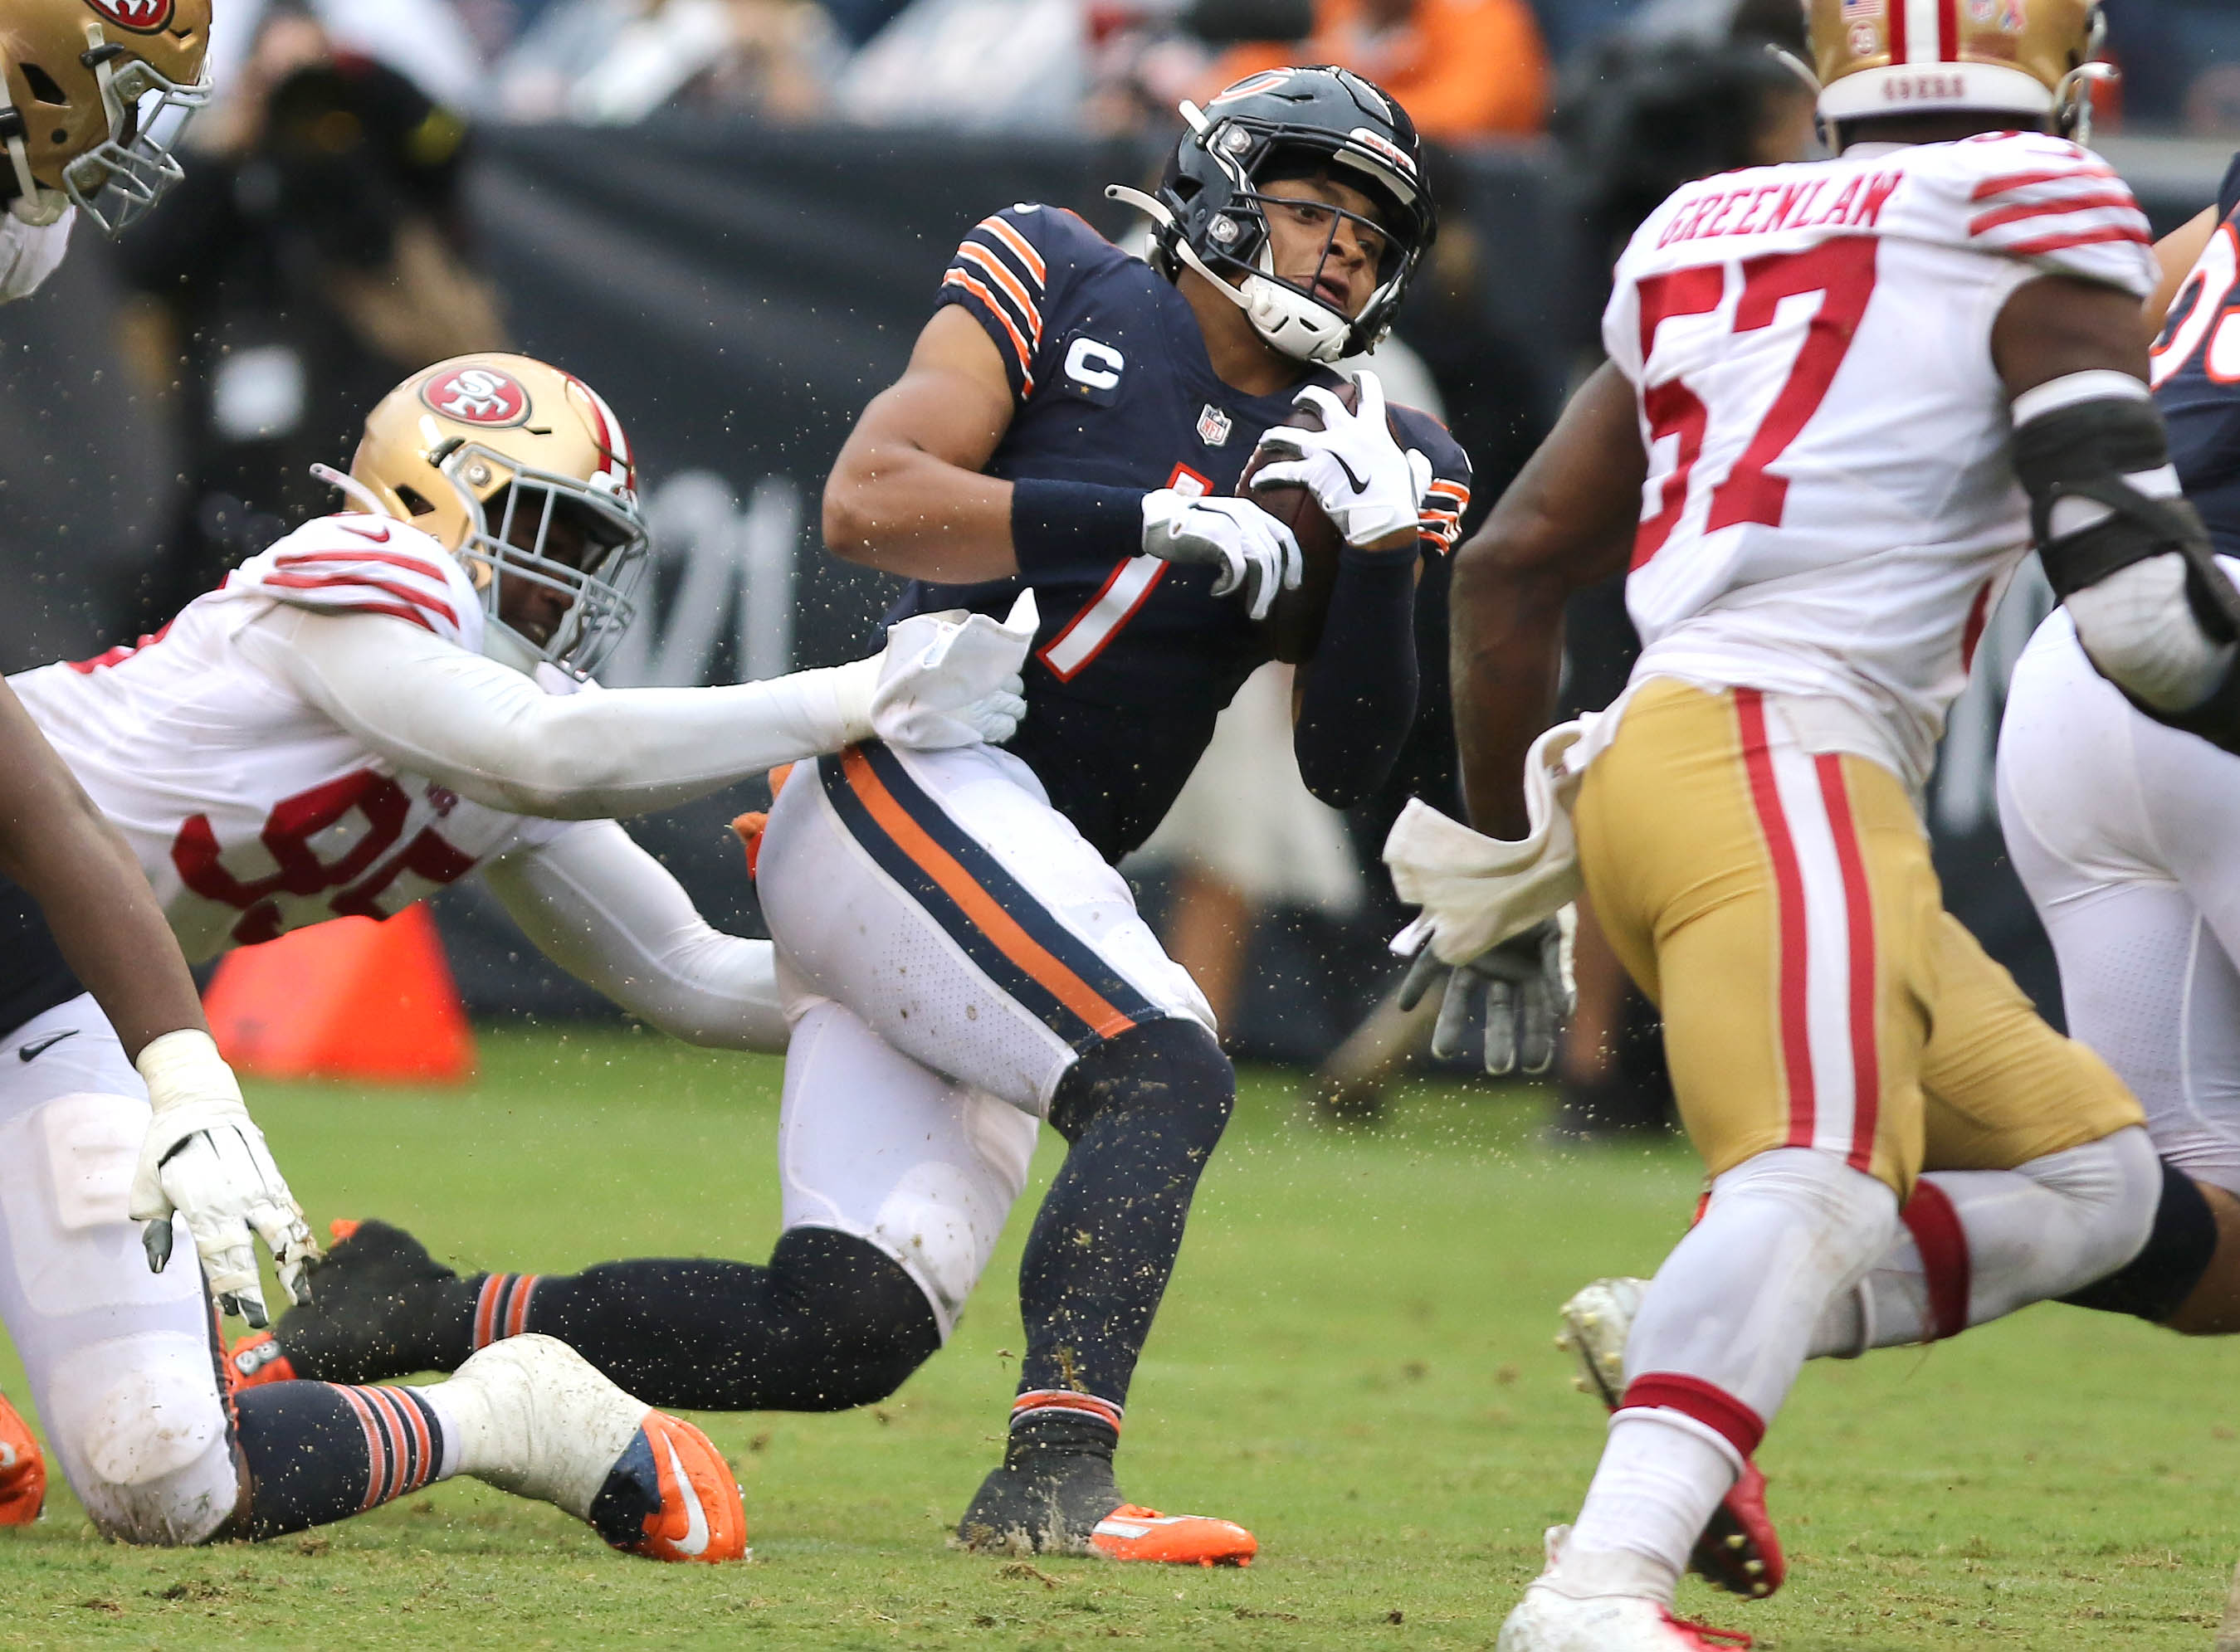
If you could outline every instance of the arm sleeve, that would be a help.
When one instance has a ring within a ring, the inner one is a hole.
[[[279,607],[241,631],[243,649],[382,756],[487,806],[517,814],[562,819],[597,819],[670,808],[769,770],[870,736],[870,702],[877,680],[877,659],[757,683],[710,688],[636,689],[549,696],[530,679],[399,618],[379,613],[323,613]]]
[[[1003,362],[1016,405],[1025,403],[1047,374],[1042,356],[1045,315],[1067,272],[1067,262],[1057,248],[1071,215],[1038,205],[1019,205],[990,215],[966,234],[943,273],[936,306],[955,304],[967,310],[990,336]]]
[[[1358,803],[1384,782],[1413,723],[1418,685],[1413,621],[1416,555],[1367,552],[1343,550],[1323,636],[1310,664],[1302,668],[1304,681],[1293,742],[1302,778],[1311,796],[1331,808],[1343,809]]]
[[[704,921],[677,880],[612,821],[576,825],[543,846],[500,857],[483,869],[488,886],[534,944],[554,963],[621,1007],[682,1041],[698,1045],[778,1054],[785,1049],[789,1030],[781,1009],[771,943],[723,935]]]

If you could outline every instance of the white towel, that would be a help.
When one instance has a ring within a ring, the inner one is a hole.
[[[1383,855],[1402,899],[1423,909],[1391,943],[1394,952],[1410,956],[1428,940],[1439,959],[1459,966],[1565,909],[1583,887],[1570,813],[1587,762],[1598,746],[1589,738],[1603,713],[1555,726],[1536,739],[1526,759],[1524,783],[1530,830],[1522,841],[1487,837],[1411,798],[1389,834]]]

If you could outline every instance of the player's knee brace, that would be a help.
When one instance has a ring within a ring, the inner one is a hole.
[[[1060,1082],[1050,1109],[1050,1122],[1071,1142],[1098,1118],[1122,1109],[1136,1114],[1157,1113],[1172,1122],[1170,1127],[1202,1139],[1208,1152],[1217,1142],[1235,1103],[1235,1072],[1211,1031],[1193,1020],[1166,1018],[1142,1023],[1107,1041],[1079,1058]]]
[[[785,1231],[772,1253],[769,1273],[773,1293],[788,1309],[816,1325],[826,1346],[823,1364],[827,1372],[820,1389],[827,1409],[850,1409],[887,1398],[943,1344],[943,1332],[924,1290],[901,1264],[864,1239],[837,1229],[805,1227]]]
[[[2174,1166],[2160,1162],[2161,1195],[2143,1246],[2122,1267],[2091,1285],[2060,1299],[2070,1303],[2102,1311],[2134,1316],[2157,1323],[2169,1319],[2188,1298],[2207,1272],[2218,1245],[2216,1217],[2197,1183]]]

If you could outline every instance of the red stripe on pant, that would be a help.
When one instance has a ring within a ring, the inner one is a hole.
[[[1919,1179],[1901,1214],[1916,1242],[1923,1262],[1932,1321],[1932,1338],[1940,1340],[1957,1336],[1968,1326],[1970,1289],[1970,1260],[1966,1234],[1950,1199],[1937,1185]]]
[[[1879,1095],[1875,936],[1871,895],[1839,756],[1822,753],[1814,761],[1843,883],[1849,946],[1850,1026],[1853,1072],[1853,1130],[1846,1162],[1861,1173],[1871,1173]]]
[[[1790,1121],[1787,1146],[1812,1147],[1817,1129],[1817,1103],[1810,1046],[1807,923],[1802,871],[1778,792],[1768,738],[1763,697],[1758,690],[1742,687],[1734,693],[1750,793],[1775,872],[1778,914],[1779,1014]],[[1902,10],[1903,0],[1892,0]]]
[[[1701,1379],[1677,1373],[1648,1373],[1637,1378],[1627,1386],[1618,1412],[1642,1409],[1667,1409],[1687,1416],[1725,1438],[1744,1461],[1752,1457],[1765,1435],[1767,1423],[1751,1407],[1717,1386]]]

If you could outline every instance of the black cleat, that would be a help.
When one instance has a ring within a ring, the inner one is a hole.
[[[451,1366],[465,1355],[460,1329],[473,1314],[475,1286],[437,1262],[410,1232],[376,1219],[357,1222],[317,1265],[310,1298],[287,1312],[274,1330],[278,1355],[263,1356],[275,1367],[284,1363],[294,1378],[349,1384],[370,1383]]]
[[[1099,1553],[1093,1542],[1098,1524],[1127,1502],[1118,1490],[1110,1456],[1097,1452],[1050,1451],[1014,1452],[1010,1460],[988,1475],[959,1524],[955,1536],[957,1546],[977,1552],[1017,1554],[1042,1553],[1086,1555]]]

